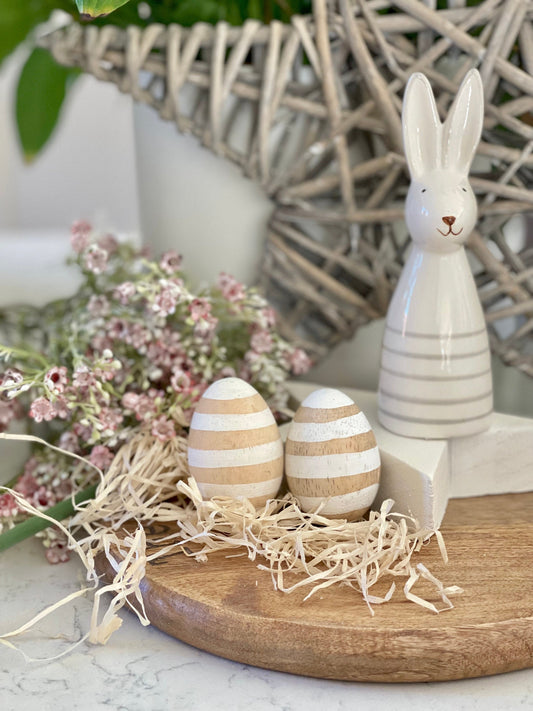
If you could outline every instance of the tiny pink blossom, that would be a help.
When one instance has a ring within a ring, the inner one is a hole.
[[[176,290],[170,287],[166,287],[161,290],[161,292],[156,296],[152,306],[153,311],[165,317],[174,313],[178,302]]]
[[[13,406],[13,402],[0,401],[0,429],[3,430],[7,428],[15,416],[15,411]]]
[[[258,353],[269,353],[272,349],[273,345],[273,341],[272,336],[268,331],[256,331],[252,336],[250,340],[250,344],[253,350]]]
[[[197,323],[201,320],[206,320],[210,316],[211,310],[211,305],[207,299],[203,298],[196,298],[190,303],[189,308],[190,316],[195,323]]]
[[[172,389],[176,392],[181,392],[186,391],[190,388],[192,381],[191,375],[190,373],[178,368],[173,371],[170,382]]]
[[[56,414],[52,403],[47,399],[43,397],[40,397],[33,401],[30,408],[29,415],[38,423],[52,420]]]
[[[163,415],[153,420],[151,431],[152,435],[163,442],[167,441],[173,438],[176,435],[174,423]]]
[[[139,394],[132,392],[126,392],[123,396],[121,401],[124,408],[128,410],[134,410],[137,406],[139,399]]]
[[[265,328],[273,328],[276,324],[276,314],[273,308],[267,307],[260,311],[260,320],[262,324],[263,324]]]
[[[15,499],[12,494],[7,492],[3,494],[0,494],[0,518],[10,518],[16,515],[18,511],[18,507]]]
[[[62,393],[68,383],[67,368],[63,366],[55,366],[48,371],[44,379],[45,384],[49,390],[55,393]]]
[[[218,285],[224,298],[231,302],[235,302],[243,300],[245,297],[245,291],[244,286],[240,283],[232,276],[223,272],[218,276]]]
[[[39,484],[31,472],[26,472],[20,477],[15,486],[14,489],[27,499],[29,500],[35,493],[39,488]]]
[[[45,486],[41,485],[33,494],[31,498],[31,502],[35,507],[43,509],[49,508],[51,506],[56,502],[56,498],[54,494],[51,490],[46,488]]]
[[[113,460],[114,456],[112,452],[104,445],[97,445],[92,448],[91,453],[89,459],[92,464],[102,470],[106,470],[110,465]]]
[[[119,244],[117,239],[113,235],[109,234],[105,234],[104,236],[100,237],[97,241],[98,246],[104,250],[109,254],[113,254],[117,251]]]
[[[140,421],[151,419],[151,416],[155,414],[157,410],[157,406],[155,402],[155,398],[145,394],[144,395],[140,395],[135,408],[134,411],[137,419]]]
[[[68,407],[68,401],[64,396],[60,395],[55,399],[53,403],[54,413],[55,416],[61,419],[67,419],[70,415],[70,411]]]
[[[93,373],[89,369],[86,365],[81,365],[76,368],[74,372],[73,379],[73,384],[76,388],[83,389],[92,387],[96,383],[96,379]]]
[[[47,548],[45,552],[45,556],[47,560],[50,564],[57,564],[67,562],[70,558],[70,554],[67,547],[65,543],[55,543]]]
[[[60,448],[73,453],[79,453],[79,442],[78,438],[74,432],[70,431],[66,431],[61,434],[59,441],[59,446]]]
[[[98,418],[100,423],[104,430],[116,431],[123,420],[123,416],[120,410],[105,407],[100,410]]]
[[[71,245],[75,253],[80,254],[86,250],[90,243],[90,239],[91,225],[87,222],[81,219],[80,221],[74,222],[71,228]]]
[[[87,269],[95,274],[100,274],[105,271],[107,264],[108,256],[109,256],[107,251],[94,244],[87,249],[85,256],[85,265]]]
[[[291,370],[294,375],[300,375],[305,373],[309,370],[312,365],[312,362],[308,355],[301,349],[297,348],[290,354],[288,359]]]
[[[110,306],[107,298],[103,295],[92,295],[88,303],[87,308],[90,314],[95,318],[104,317],[108,315],[110,310]]]
[[[119,300],[122,305],[127,305],[136,292],[136,286],[132,282],[124,282],[115,288],[114,293],[114,297]]]
[[[92,433],[92,429],[90,425],[86,424],[82,424],[78,422],[73,424],[72,429],[75,434],[80,440],[80,441],[85,443],[89,441],[91,437]]]
[[[217,327],[218,323],[218,319],[212,315],[208,314],[206,317],[200,320],[195,324],[194,331],[194,335],[206,341],[211,339]]]
[[[182,256],[176,252],[171,250],[163,254],[160,263],[160,268],[166,273],[170,275],[176,272],[180,269],[182,261]]]

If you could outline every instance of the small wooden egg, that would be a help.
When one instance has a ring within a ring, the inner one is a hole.
[[[268,499],[276,496],[281,484],[283,473],[283,446],[279,430],[271,412],[262,396],[248,383],[238,378],[230,377],[215,382],[207,389],[198,403],[191,422],[188,444],[188,460],[190,472],[195,479],[204,498],[208,499],[214,496],[246,497],[256,506],[263,506]]]
[[[360,517],[368,511],[377,493],[380,473],[380,457],[374,434],[365,415],[347,395],[335,389],[325,388],[313,392],[304,400],[289,428],[285,451],[285,470],[289,489],[298,500],[303,511],[313,511],[323,500],[328,499],[320,513],[332,518],[346,518],[352,520]]]

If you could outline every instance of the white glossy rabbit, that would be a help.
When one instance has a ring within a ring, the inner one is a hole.
[[[412,75],[405,90],[402,119],[405,152],[412,180],[407,197],[405,214],[413,245],[388,310],[382,354],[379,387],[379,419],[386,428],[401,435],[426,438],[444,438],[468,435],[484,430],[489,426],[492,409],[492,381],[489,346],[485,320],[463,245],[476,222],[477,212],[476,201],[467,176],[481,133],[483,117],[483,90],[479,73],[473,69],[465,77],[444,124],[440,121],[431,88],[425,76],[419,73]]]

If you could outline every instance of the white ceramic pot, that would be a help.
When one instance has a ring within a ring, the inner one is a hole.
[[[134,104],[134,120],[140,218],[143,243],[150,247],[154,256],[168,249],[174,249],[184,256],[184,270],[194,281],[214,281],[220,272],[224,271],[249,284],[254,282],[261,262],[268,219],[272,211],[272,204],[260,187],[245,177],[235,165],[204,148],[194,136],[180,134],[172,123],[161,120],[154,110],[140,104]]]

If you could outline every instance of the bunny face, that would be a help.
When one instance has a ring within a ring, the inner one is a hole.
[[[402,119],[405,152],[412,180],[406,203],[406,221],[413,240],[422,247],[441,252],[453,251],[463,244],[475,225],[477,211],[475,198],[467,179],[469,170],[481,133],[483,117],[483,90],[480,75],[476,70],[470,70],[464,79],[444,124],[440,120],[431,88],[425,76],[418,73],[411,76],[405,91]]]
[[[432,251],[448,252],[453,251],[463,244],[474,227],[477,216],[477,206],[474,194],[466,178],[460,173],[448,170],[436,170],[411,183],[407,196],[405,213],[407,226],[414,242]]]

